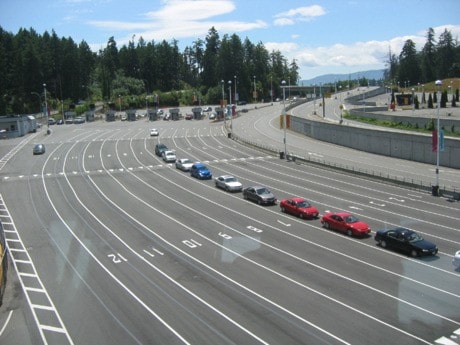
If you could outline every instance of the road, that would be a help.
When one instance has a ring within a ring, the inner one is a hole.
[[[436,183],[436,161],[432,165],[388,157],[356,150],[309,138],[303,135],[287,130],[286,136],[287,151],[292,154],[310,160],[350,170],[359,171],[371,175],[378,176],[411,183],[416,185],[428,187]],[[284,151],[284,132],[280,130],[280,115],[283,111],[283,102],[258,108],[258,111],[251,111],[233,123],[234,131],[237,136],[255,144],[259,146],[263,146],[273,151]],[[305,103],[288,111],[288,113],[295,116],[309,118],[319,121],[326,121],[336,123],[340,121],[341,112],[339,107],[345,97],[339,93],[337,97],[326,99],[326,109],[324,119],[320,100]],[[459,169],[453,169],[441,166],[439,170],[440,180],[439,185],[450,190],[460,190],[460,173]],[[343,125],[377,127],[370,125],[344,119]]]
[[[385,344],[389,343],[426,344],[448,340],[459,343],[460,315],[459,273],[451,264],[452,254],[460,247],[458,221],[460,205],[428,194],[315,167],[288,162],[228,139],[221,124],[207,121],[149,122],[143,119],[135,122],[91,123],[76,125],[52,126],[52,135],[46,136],[42,132],[7,144],[19,144],[17,151],[6,159],[0,172],[2,221],[7,227],[8,244],[18,272],[10,271],[12,284],[0,315],[0,343],[5,344],[133,344],[170,343],[211,344],[221,343],[254,344],[260,343],[305,344]],[[232,173],[246,186],[259,184],[268,186],[279,199],[294,195],[304,196],[323,213],[346,209],[370,224],[373,230],[402,225],[416,230],[440,248],[437,257],[414,258],[377,247],[372,237],[354,238],[322,228],[319,220],[303,220],[280,212],[279,206],[261,206],[243,199],[241,193],[228,193],[215,187],[213,181],[200,181],[164,162],[154,154],[154,145],[160,141],[175,150],[177,155],[206,163],[215,176]],[[274,130],[270,145],[279,145],[282,132],[272,124],[281,105],[256,110],[232,122],[235,132],[243,126],[257,141]],[[312,154],[331,155],[331,146],[314,143]],[[31,156],[34,142],[45,143],[47,151],[44,155]],[[154,126],[160,129],[160,137],[149,137],[149,129]],[[346,160],[357,161],[356,153],[350,155]],[[294,143],[293,137],[289,132],[288,143]]]

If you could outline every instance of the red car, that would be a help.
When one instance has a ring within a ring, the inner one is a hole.
[[[322,217],[321,222],[326,229],[331,229],[336,230],[340,232],[345,233],[349,236],[365,236],[370,234],[371,230],[368,224],[359,220],[358,218],[354,216],[349,213],[343,212],[337,213],[327,213]]]
[[[295,215],[301,218],[307,218],[311,219],[313,218],[317,218],[319,213],[316,207],[312,206],[308,201],[302,198],[298,197],[293,197],[289,198],[280,200],[280,205],[281,211]]]

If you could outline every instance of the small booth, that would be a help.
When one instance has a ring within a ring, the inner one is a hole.
[[[32,115],[12,115],[8,116],[4,116],[0,117],[0,138],[2,139],[18,137],[26,135],[27,133],[36,132],[38,127],[36,118]]]
[[[109,109],[106,114],[106,121],[111,122],[111,121],[115,121],[115,117],[116,111],[112,109]]]
[[[76,112],[74,110],[71,110],[64,112],[64,123],[67,124],[72,124],[73,122],[74,117],[76,116]]]
[[[134,109],[129,109],[126,111],[127,117],[127,121],[136,121],[136,110]]]
[[[149,122],[150,121],[156,121],[158,118],[157,110],[155,109],[148,109],[147,113],[148,113]]]
[[[218,120],[223,120],[225,115],[225,108],[220,107],[216,107],[215,110],[216,114],[217,114],[216,116]]]
[[[179,120],[180,116],[179,108],[171,108],[170,110],[169,108],[170,118],[170,119],[175,121],[178,120]]]
[[[94,121],[95,117],[95,111],[93,110],[88,110],[87,112],[86,110],[85,117],[87,122],[91,122]]]
[[[91,122],[95,120],[95,104],[91,104],[89,105],[89,109],[85,114],[86,120],[87,122]]]
[[[202,118],[202,108],[200,107],[194,107],[193,109],[192,107],[193,119],[197,120],[201,120]]]

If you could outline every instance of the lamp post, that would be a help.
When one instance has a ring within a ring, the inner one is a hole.
[[[271,103],[273,106],[273,79],[272,81],[273,77],[271,76],[270,75],[271,89],[270,93],[271,97]]]
[[[233,127],[232,125],[233,115],[231,101],[230,103],[228,109],[229,114],[230,112],[230,119],[231,121],[230,126],[230,130],[232,136],[233,134]],[[232,98],[232,90],[231,86],[232,82],[230,79],[228,82],[229,88],[228,86],[229,92],[229,99],[231,100]]]
[[[45,110],[47,126],[47,134],[50,134],[49,126],[48,115],[47,97],[46,83],[45,85],[45,83],[43,84],[44,90],[44,94]]]
[[[283,93],[283,121],[284,139],[283,137],[284,145],[284,156],[287,160],[287,150],[286,131],[286,127],[287,123],[286,118],[285,96],[286,81],[284,80],[282,80],[281,85],[282,83]]]
[[[437,116],[437,124],[436,133],[437,137],[436,154],[436,181],[435,190],[431,193],[435,196],[439,196],[439,172],[440,150],[440,104],[441,96],[440,89],[442,85],[442,81],[440,80],[436,80],[435,83],[437,90],[438,95]]]
[[[121,113],[121,95],[117,96],[119,97],[119,110]]]
[[[254,90],[253,97],[255,101],[256,102],[257,102],[257,98],[256,83],[256,77],[254,74],[253,78],[254,82]]]
[[[234,104],[237,104],[238,99],[237,94],[237,78],[235,74],[234,79]]]
[[[415,107],[415,97],[414,90],[415,92],[414,88],[411,89],[412,93],[412,115],[414,115]]]
[[[224,90],[224,80],[221,80],[222,93],[222,97],[221,106],[223,109],[224,105],[224,97],[225,99]]]

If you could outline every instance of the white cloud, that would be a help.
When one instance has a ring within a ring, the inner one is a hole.
[[[152,11],[144,14],[145,21],[124,22],[122,21],[93,21],[89,23],[96,27],[112,31],[130,31],[124,37],[117,39],[117,43],[121,45],[128,43],[133,34],[147,41],[157,41],[195,37],[200,38],[205,37],[211,27],[215,27],[220,34],[225,33],[235,33],[264,28],[268,26],[264,21],[258,20],[251,22],[213,20],[214,17],[230,13],[235,10],[234,2],[229,0],[173,0],[164,2],[164,6],[157,11]]]
[[[185,0],[172,0],[165,2],[165,5],[158,11],[153,11],[146,14],[147,18],[170,24],[174,21],[190,21],[201,20],[212,17],[233,12],[235,8],[233,1],[225,0],[197,0],[193,1]]]
[[[376,40],[361,42],[360,41],[347,45],[338,43],[330,46],[308,47],[290,42],[268,42],[264,45],[269,51],[274,50],[279,50],[291,62],[294,58],[304,74],[309,74],[307,71],[315,68],[327,68],[331,70],[336,70],[343,69],[351,71],[357,71],[363,69],[385,68],[385,65],[388,60],[388,56],[390,49],[392,54],[399,55],[405,43],[408,39],[412,40],[416,45],[416,49],[420,51],[426,42],[426,30],[416,35],[395,37],[389,40],[376,41]],[[446,29],[451,32],[454,40],[460,36],[460,25],[447,25],[434,28],[436,41],[439,36]]]
[[[278,14],[274,16],[275,20],[274,19],[274,24],[278,26],[292,25],[298,21],[309,21],[317,17],[322,16],[326,14],[326,12],[324,8],[318,5],[311,5],[313,6],[301,7],[297,8],[286,11]]]

